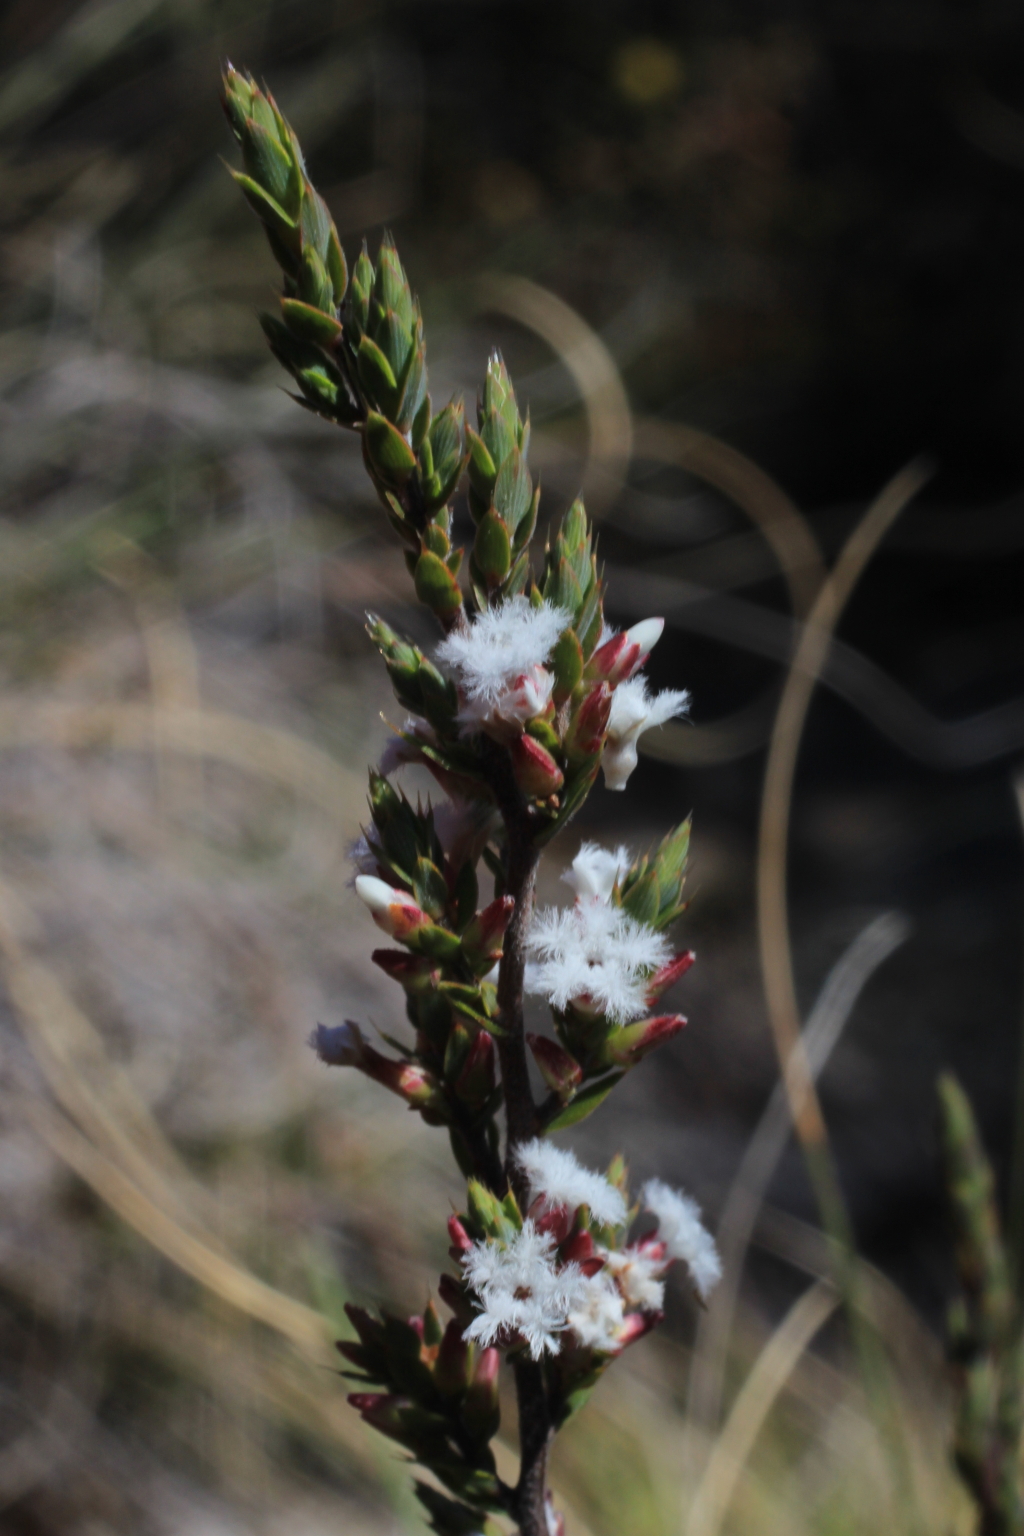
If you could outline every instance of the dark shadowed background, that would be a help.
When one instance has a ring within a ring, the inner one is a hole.
[[[216,97],[223,59],[264,78],[298,132],[350,256],[390,227],[424,309],[434,399],[475,392],[496,342],[533,417],[546,515],[557,517],[582,484],[600,528],[614,622],[667,614],[652,680],[693,690],[692,722],[653,735],[625,797],[600,790],[546,859],[546,900],[583,834],[643,845],[693,811],[692,900],[682,931],[700,961],[673,998],[691,1023],[573,1138],[592,1162],[624,1150],[637,1177],[656,1173],[692,1189],[716,1225],[779,1074],[757,955],[756,869],[766,751],[789,657],[822,580],[883,485],[922,456],[929,472],[855,585],[806,719],[792,794],[788,906],[799,1001],[806,1018],[836,964],[844,965],[817,1016],[834,1039],[820,1091],[835,1155],[913,1427],[913,1495],[891,1481],[838,1318],[810,1330],[785,1366],[776,1328],[824,1262],[815,1205],[795,1146],[757,1162],[752,1242],[736,1262],[736,1312],[697,1324],[686,1295],[672,1295],[666,1333],[638,1348],[569,1431],[555,1471],[576,1534],[914,1530],[904,1499],[951,1531],[971,1528],[944,1462],[949,1417],[937,1352],[953,1276],[936,1161],[934,1077],[951,1064],[975,1100],[1005,1195],[1024,1201],[1024,1134],[1016,1107],[1022,1021],[1024,666],[1024,21],[1017,6],[488,3],[183,0],[9,0],[0,15],[0,980],[0,1528],[21,1536],[419,1531],[401,1466],[346,1406],[328,1346],[346,1298],[419,1306],[445,1260],[444,1218],[460,1187],[436,1135],[362,1083],[317,1067],[303,1044],[313,1024],[353,1015],[394,1029],[399,1009],[368,961],[372,934],[346,883],[366,778],[396,710],[362,627],[365,608],[426,639],[355,441],[293,406],[255,320],[276,279],[263,237],[219,161],[234,152]],[[751,1422],[735,1412],[753,1367],[768,1392]]]

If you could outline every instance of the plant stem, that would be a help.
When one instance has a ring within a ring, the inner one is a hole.
[[[535,846],[529,810],[514,780],[508,755],[498,748],[491,755],[491,781],[505,825],[507,839],[506,894],[513,897],[516,905],[505,935],[498,984],[498,1001],[503,1034],[497,1041],[506,1113],[506,1176],[524,1210],[529,1192],[513,1157],[517,1146],[538,1134],[538,1117],[530,1086],[524,1034],[523,1000],[526,934],[530,920],[539,853]],[[520,1475],[513,1501],[513,1513],[522,1536],[546,1536],[545,1488],[548,1448],[552,1432],[550,1408],[541,1364],[523,1356],[515,1362],[520,1448]]]

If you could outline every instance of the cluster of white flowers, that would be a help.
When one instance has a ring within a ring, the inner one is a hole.
[[[568,1327],[569,1314],[584,1305],[588,1281],[579,1266],[572,1263],[557,1267],[554,1255],[555,1239],[551,1233],[542,1233],[528,1217],[521,1231],[505,1244],[493,1239],[473,1244],[462,1260],[464,1274],[483,1309],[466,1330],[464,1338],[487,1346],[517,1335],[525,1341],[533,1358],[539,1360],[545,1352],[557,1353],[560,1345],[559,1335]]]
[[[572,1153],[540,1138],[536,1138],[516,1148],[515,1159],[528,1181],[532,1200],[541,1202],[543,1209],[566,1208],[572,1211],[585,1204],[589,1209],[593,1220],[604,1226],[620,1227],[626,1222],[627,1208],[622,1193],[602,1175],[584,1168]]]
[[[654,1179],[643,1187],[644,1207],[658,1218],[658,1231],[635,1246],[619,1248],[593,1247],[593,1256],[602,1266],[589,1274],[590,1263],[559,1263],[557,1235],[528,1215],[521,1230],[506,1242],[494,1239],[473,1243],[462,1258],[463,1273],[481,1309],[464,1336],[485,1346],[523,1340],[534,1359],[558,1352],[567,1333],[582,1347],[612,1354],[643,1329],[642,1317],[661,1312],[664,1300],[664,1277],[674,1260],[685,1263],[697,1294],[705,1301],[721,1272],[719,1257],[694,1200]],[[517,1148],[516,1161],[528,1180],[533,1209],[574,1211],[585,1204],[593,1221],[623,1234],[630,1215],[623,1195],[604,1176],[582,1167],[573,1154],[537,1138]]]
[[[674,1191],[660,1180],[654,1179],[646,1183],[643,1190],[644,1205],[658,1220],[658,1237],[665,1245],[668,1258],[684,1262],[688,1270],[694,1287],[701,1300],[705,1300],[721,1276],[721,1261],[713,1239],[702,1223],[699,1208],[693,1199],[681,1192]]]
[[[611,711],[601,763],[605,785],[609,790],[623,790],[638,761],[637,742],[641,734],[685,713],[689,703],[689,694],[683,690],[665,690],[655,695],[649,694],[646,678],[637,676],[619,684],[612,697]]]
[[[466,632],[453,631],[437,648],[437,659],[454,674],[462,700],[459,722],[472,731],[488,725],[521,730],[527,721],[547,709],[554,681],[544,665],[562,632],[573,622],[570,612],[545,602],[535,608],[526,597],[520,594],[476,614]]]
[[[629,868],[628,854],[622,848],[612,855],[585,843],[564,878],[578,891],[576,905],[567,909],[546,908],[536,912],[527,935],[526,992],[545,997],[552,1006],[562,1011],[571,1003],[581,1012],[623,1024],[642,1016],[647,1007],[647,985],[651,974],[670,960],[673,948],[666,938],[610,902],[616,883]]]

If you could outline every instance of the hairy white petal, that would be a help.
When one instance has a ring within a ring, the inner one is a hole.
[[[621,846],[613,852],[590,842],[585,842],[574,859],[571,868],[563,873],[561,879],[572,888],[579,899],[593,898],[606,903],[610,900],[615,884],[627,874],[632,863],[627,849]]]
[[[587,1280],[585,1290],[568,1317],[568,1326],[583,1346],[607,1353],[614,1352],[618,1347],[625,1319],[622,1295],[611,1277],[601,1271]]]
[[[658,1218],[658,1236],[665,1243],[669,1257],[686,1263],[694,1287],[701,1299],[705,1300],[721,1276],[721,1262],[713,1239],[702,1223],[699,1207],[690,1196],[672,1189],[661,1181],[654,1178],[646,1183],[643,1190],[645,1208]]]
[[[646,678],[638,676],[620,684],[613,695],[602,765],[606,788],[622,790],[637,763],[637,740],[642,733],[686,712],[690,695],[684,690],[665,690],[653,696],[649,693]]]
[[[467,632],[453,632],[438,647],[437,658],[451,669],[468,700],[494,706],[517,678],[527,674],[547,660],[560,634],[572,622],[572,615],[566,610],[545,603],[535,609],[524,595],[517,595],[476,615]]]
[[[554,1257],[555,1240],[550,1233],[541,1234],[529,1218],[507,1245],[494,1240],[475,1243],[462,1259],[463,1271],[482,1310],[466,1330],[463,1337],[486,1346],[507,1341],[510,1333],[523,1337],[534,1359],[539,1360],[545,1352],[557,1353],[560,1346],[559,1336],[568,1326],[569,1314],[580,1305],[587,1279],[576,1263],[557,1268]]]
[[[565,1206],[573,1210],[584,1204],[589,1207],[594,1220],[604,1226],[620,1227],[626,1223],[627,1207],[621,1192],[602,1175],[584,1168],[570,1150],[560,1148],[539,1137],[516,1148],[515,1159],[528,1180],[532,1199],[543,1199],[547,1207]]]
[[[671,957],[672,947],[666,938],[617,907],[598,901],[585,901],[569,909],[542,909],[536,913],[527,935],[526,992],[543,996],[557,1009],[565,1009],[570,1002],[622,1024],[642,1016],[646,1009],[647,978]]]
[[[653,1259],[640,1248],[630,1248],[614,1251],[598,1248],[597,1252],[604,1258],[607,1272],[614,1277],[626,1306],[646,1311],[661,1312],[664,1300],[664,1285],[661,1277],[666,1267],[666,1261]]]

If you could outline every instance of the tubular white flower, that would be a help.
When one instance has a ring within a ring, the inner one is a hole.
[[[658,1220],[658,1237],[665,1243],[669,1258],[685,1262],[698,1297],[705,1300],[721,1276],[721,1262],[713,1239],[702,1223],[698,1205],[690,1196],[672,1189],[660,1180],[654,1179],[646,1183],[643,1190],[644,1205]]]
[[[453,632],[439,645],[436,657],[454,673],[464,701],[462,717],[468,725],[498,718],[519,727],[546,707],[551,693],[551,678],[543,667],[563,630],[573,621],[569,611],[544,603],[535,609],[527,598],[520,594],[475,616],[467,632]]]
[[[684,690],[666,690],[654,696],[649,694],[646,678],[635,677],[618,685],[613,695],[602,764],[605,786],[612,790],[623,790],[638,761],[637,740],[642,733],[686,712],[690,695]]]
[[[594,843],[584,842],[570,867],[561,877],[576,893],[578,900],[594,899],[603,903],[609,903],[616,883],[627,874],[631,866],[631,859],[626,847],[620,846],[616,851],[607,850]]]
[[[373,875],[359,875],[353,883],[356,893],[368,908],[377,926],[390,935],[395,936],[400,925],[406,929],[412,924],[425,921],[424,915],[412,896],[408,892],[391,886],[383,880]]]
[[[664,1301],[664,1285],[661,1277],[666,1267],[666,1261],[653,1259],[639,1247],[612,1251],[598,1247],[597,1252],[605,1261],[606,1270],[614,1279],[619,1288],[625,1305],[649,1312],[661,1312]]]
[[[603,1226],[621,1227],[626,1223],[627,1207],[621,1192],[602,1175],[584,1168],[570,1150],[560,1148],[539,1137],[516,1148],[515,1160],[527,1178],[532,1200],[542,1199],[546,1208],[564,1206],[572,1210],[587,1204],[594,1220]]]
[[[586,1278],[578,1265],[571,1263],[557,1269],[554,1257],[555,1240],[551,1233],[540,1233],[528,1217],[521,1230],[507,1245],[494,1240],[474,1243],[462,1260],[464,1275],[483,1310],[463,1333],[466,1339],[485,1346],[508,1341],[509,1334],[523,1337],[534,1360],[540,1360],[545,1352],[558,1353],[561,1335],[568,1326],[568,1315],[583,1304]]]
[[[606,1353],[613,1353],[619,1348],[625,1317],[623,1298],[613,1279],[600,1270],[596,1275],[588,1279],[582,1296],[568,1316],[568,1326],[582,1346]]]
[[[640,654],[633,666],[632,672],[637,671],[644,663],[664,632],[665,624],[664,618],[654,617],[639,622],[626,631],[626,637],[629,642],[639,647]]]
[[[647,1010],[647,979],[672,956],[672,947],[668,940],[618,907],[591,899],[564,910],[549,908],[536,913],[527,935],[526,992],[545,997],[552,1006],[563,1011],[571,1002],[581,1011],[604,1016],[616,1023],[627,1023],[642,1016]]]

